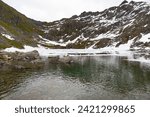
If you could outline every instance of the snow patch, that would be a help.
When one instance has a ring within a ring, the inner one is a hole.
[[[143,57],[139,57],[141,58],[133,59],[129,59],[127,60],[132,61],[144,63],[149,63],[150,65],[150,59],[146,59]]]
[[[53,41],[47,40],[49,39],[43,38],[43,37],[39,35],[39,36],[42,40],[38,42],[44,44],[59,45],[62,46],[66,46],[66,44]]]
[[[75,43],[76,41],[80,39],[86,40],[88,39],[84,37],[83,34],[79,35],[78,37],[71,41],[69,39],[67,42],[63,42],[63,39],[60,39],[59,42],[53,41],[49,41],[51,40],[46,39],[39,35],[39,37],[43,40],[41,41],[40,42],[40,43],[45,44],[57,45],[65,47],[66,46],[69,44]],[[61,41],[61,42],[60,43],[60,41]]]
[[[147,43],[145,42],[150,42],[150,33],[149,33],[145,35],[143,33],[141,39],[140,38],[139,42]]]
[[[13,47],[4,49],[3,51],[10,52],[17,52],[15,51],[22,52],[28,52],[36,50],[39,52],[40,56],[49,56],[49,50],[51,50],[42,46],[38,45],[38,47],[24,46],[24,49],[20,49]]]
[[[123,27],[123,32],[125,28],[126,29],[128,27],[129,27],[133,25],[134,19],[133,19],[129,21],[131,22]]]
[[[143,26],[146,27],[149,25],[147,24],[145,25]]]
[[[150,11],[146,14],[149,15],[150,15]]]
[[[91,49],[93,48],[89,49],[52,49],[46,48],[42,46],[38,45],[38,47],[36,47],[24,46],[24,49],[20,49],[12,47],[10,48],[5,49],[4,51],[11,52],[17,52],[15,51],[22,52],[29,52],[35,50],[37,50],[39,52],[40,56],[46,56],[44,57],[55,56],[61,56],[59,57],[67,56],[69,54],[72,56],[123,56],[127,57],[127,60],[131,61],[135,61],[147,63],[150,63],[150,59],[146,59],[142,57],[135,59],[134,60],[133,54],[134,56],[134,52],[126,50],[121,49],[119,48],[111,47],[107,47],[100,49]],[[107,53],[105,54],[100,54],[102,53]]]
[[[65,41],[62,39],[60,39],[59,42],[62,43]]]
[[[116,22],[119,22],[114,19],[116,18],[114,18],[111,20],[102,19],[101,18],[100,23],[104,23],[104,26],[108,26]]]
[[[15,40],[13,37],[7,34],[2,33],[2,36],[10,40]]]
[[[35,50],[37,50],[39,52],[40,56],[44,56],[49,57],[47,56],[62,55],[68,55],[69,53],[76,54],[76,55],[79,54],[79,55],[82,54],[92,55],[96,55],[100,53],[108,53],[114,55],[124,55],[122,56],[127,55],[131,55],[128,51],[120,50],[117,48],[112,47],[108,47],[100,49],[91,49],[93,48],[89,49],[51,49],[44,47],[40,45],[37,46],[39,47],[24,46],[24,49],[20,49],[13,47],[5,49],[2,51],[11,52],[17,52],[15,51],[22,52],[29,52]]]
[[[99,40],[104,38],[108,38],[112,39],[117,36],[116,34],[108,33],[104,34],[101,34],[95,38],[91,39],[92,41]]]
[[[134,39],[130,40],[129,39],[128,43],[124,44],[122,44],[118,47],[116,47],[120,50],[130,50],[130,46],[131,46],[134,40]]]

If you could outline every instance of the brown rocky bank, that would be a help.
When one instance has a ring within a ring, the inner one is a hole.
[[[44,64],[44,62],[40,56],[38,52],[39,51],[34,50],[34,51],[24,53],[22,52],[16,52],[14,53],[1,51],[0,54],[0,68],[1,70],[16,69],[30,69],[34,68],[33,69],[42,67]]]

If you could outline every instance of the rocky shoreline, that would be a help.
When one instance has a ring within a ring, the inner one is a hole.
[[[40,56],[38,52],[39,51],[34,50],[34,51],[24,53],[22,52],[17,52],[13,53],[9,52],[5,52],[1,51],[0,54],[0,70],[16,69],[26,69],[39,68],[43,66],[44,64],[44,62]]]
[[[35,51],[27,52],[17,52],[19,51],[14,52],[10,52],[0,51],[0,70],[15,70],[30,69],[34,69],[43,68],[45,65],[49,65],[46,63],[51,63],[58,64],[56,63],[71,64],[73,62],[73,58],[69,56],[62,56],[64,57],[56,56],[50,56],[44,59],[41,57],[38,51],[34,50]]]
[[[14,52],[10,52],[0,51],[0,70],[12,70],[29,69],[35,69],[42,68],[49,63],[55,64],[60,63],[67,64],[71,64],[75,62],[74,57],[71,57],[69,54],[65,56],[51,56],[47,57],[44,59],[42,58],[37,50],[33,50],[35,51],[25,52],[17,52],[19,51]],[[132,55],[135,60],[139,58],[144,58],[146,60],[150,60],[150,51],[148,50],[141,50],[139,51],[134,51],[134,54]],[[105,53],[100,53],[101,55]],[[104,54],[108,54],[110,53],[106,53]],[[89,55],[88,53],[87,55]],[[78,57],[78,54],[77,55]]]

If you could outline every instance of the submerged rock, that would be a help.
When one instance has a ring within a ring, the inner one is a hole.
[[[66,56],[49,56],[48,59],[49,63],[54,63],[52,64],[61,63],[70,64],[74,62],[72,57],[68,55]]]
[[[74,62],[73,61],[72,57],[68,56],[64,56],[64,57],[59,58],[59,62],[70,64]]]
[[[48,59],[49,62],[52,63],[58,63],[59,59],[59,56],[49,56]]]

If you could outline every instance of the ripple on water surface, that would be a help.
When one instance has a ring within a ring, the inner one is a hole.
[[[47,69],[37,70],[11,71],[3,72],[0,73],[0,98],[3,99],[150,99],[150,69],[149,65],[145,65],[138,62],[128,61],[123,57],[112,56],[90,57],[73,57],[75,63],[69,64],[50,64],[45,68]]]

